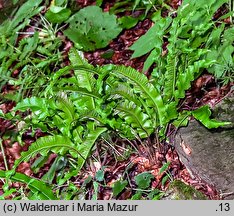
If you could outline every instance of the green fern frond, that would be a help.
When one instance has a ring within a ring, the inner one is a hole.
[[[87,135],[83,141],[83,143],[82,143],[77,146],[77,150],[81,153],[83,157],[78,157],[78,165],[77,169],[78,171],[82,168],[85,163],[85,162],[89,155],[91,150],[92,149],[94,144],[102,133],[103,133],[108,129],[104,127],[94,127],[93,129],[89,131]]]
[[[60,90],[59,89],[63,91],[70,92],[76,92],[82,95],[83,95],[95,98],[100,99],[101,97],[98,93],[93,91],[91,92],[89,91],[85,88],[83,88],[75,86],[70,86],[66,87],[61,87],[56,89]]]
[[[134,90],[127,85],[122,83],[119,83],[117,87],[111,89],[111,94],[109,98],[113,99],[117,97],[117,99],[120,95],[123,98],[129,100],[127,101],[131,101],[135,103],[136,105],[141,106],[141,104],[139,100],[137,98],[136,94],[134,94]]]
[[[165,83],[163,91],[163,96],[164,102],[168,102],[170,100],[174,97],[175,86],[177,73],[177,55],[168,55],[167,58],[166,72],[164,76],[165,81],[164,81]]]
[[[61,110],[64,114],[65,115],[61,115],[66,123],[68,124],[66,125],[70,125],[74,120],[75,116],[75,107],[73,103],[69,100],[67,96],[64,92],[60,92],[57,96],[57,102],[56,104],[58,109]]]
[[[191,83],[194,79],[196,77],[194,76],[199,74],[203,68],[206,68],[213,64],[214,63],[213,59],[212,61],[206,60],[202,59],[204,60],[195,61],[193,65],[189,65],[184,72],[179,74],[176,83],[177,90],[175,92],[175,98],[177,99],[186,97],[185,96],[185,91],[189,89],[191,87]]]
[[[16,169],[19,164],[24,161],[27,161],[34,156],[39,153],[43,155],[47,155],[49,151],[51,151],[57,154],[61,154],[63,155],[68,151],[70,150],[77,153],[77,157],[78,155],[82,157],[79,151],[75,145],[74,147],[74,145],[70,139],[64,136],[59,135],[56,135],[52,136],[48,136],[42,137],[36,140],[35,142],[31,144],[27,152],[22,152],[21,157],[17,160],[15,162],[13,169]]]
[[[82,52],[73,47],[70,50],[69,55],[69,59],[72,65],[88,65],[88,63],[86,59],[84,57]]]
[[[50,108],[55,107],[55,103],[54,105],[53,100],[45,98],[32,97],[30,98],[26,98],[24,99],[20,102],[14,107],[14,111],[20,110],[18,111],[23,111],[23,112],[29,109],[34,112],[38,119],[42,120],[46,118],[46,117],[51,115],[50,114],[48,107],[49,106]]]
[[[134,69],[129,67],[121,66],[113,66],[112,71],[111,69],[111,74],[115,76],[123,76],[123,77],[128,79],[134,86],[134,88],[141,96],[146,98],[146,101],[147,105],[154,108],[158,115],[160,124],[161,126],[165,126],[165,124],[167,120],[164,103],[163,102],[160,92],[150,83],[145,75],[140,73]]]
[[[89,111],[91,110],[87,110],[83,111],[81,114],[80,112],[80,116],[79,120],[81,121],[88,120],[86,119],[98,122],[100,124],[105,125],[106,121],[105,123],[105,119],[103,119],[97,111],[93,110]]]
[[[92,86],[93,81],[93,74],[91,74],[85,70],[81,69],[75,69],[75,74],[79,87],[84,88],[85,88],[90,91],[92,91],[93,84]],[[74,48],[73,47],[69,53],[69,59],[71,63],[72,66],[77,67],[81,66],[85,66],[88,68],[92,68],[92,66],[88,64],[82,56],[82,53],[76,49]]]
[[[52,189],[42,181],[31,177],[21,173],[16,172],[13,174],[8,174],[9,172],[13,172],[11,171],[6,171],[0,170],[0,178],[9,178],[11,181],[23,183],[27,185],[32,192],[37,194],[37,197],[40,197],[41,200],[57,200],[57,198],[53,193]]]
[[[125,100],[125,101],[121,103],[117,106],[115,110],[115,114],[118,114],[121,118],[125,120],[125,122],[133,128],[139,133],[140,137],[144,138],[150,135],[153,131],[153,124],[149,117],[146,113],[143,113],[142,109],[132,102]]]

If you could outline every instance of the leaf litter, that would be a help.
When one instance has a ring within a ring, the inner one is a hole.
[[[152,189],[156,188],[163,191],[169,187],[169,180],[162,186],[162,179],[165,175],[165,172],[160,174],[160,169],[165,162],[170,162],[168,169],[171,176],[175,179],[179,179],[201,191],[211,199],[220,199],[218,192],[213,188],[198,179],[193,179],[179,159],[177,154],[169,144],[164,145],[160,148],[145,147],[138,143],[132,144],[138,149],[121,160],[116,160],[113,155],[121,156],[129,143],[125,140],[117,139],[115,147],[116,152],[110,147],[106,149],[106,154],[102,156],[102,147],[103,143],[99,143],[92,157],[99,159],[99,165],[91,162],[86,164],[86,168],[77,176],[72,179],[77,188],[81,188],[82,185],[89,176],[94,177],[96,173],[101,167],[105,167],[103,170],[105,178],[105,186],[100,186],[98,195],[98,199],[108,199],[112,198],[112,185],[124,175],[126,175],[131,185],[125,189],[123,193],[117,198],[125,200],[130,198],[133,194],[132,189],[136,184],[134,178],[138,173],[149,172],[155,177],[151,184]],[[149,19],[145,19],[144,21],[140,21],[134,28],[125,30],[105,48],[96,50],[93,52],[84,52],[85,56],[90,63],[94,65],[115,64],[123,64],[134,68],[140,71],[142,71],[146,56],[138,58],[130,59],[133,52],[128,48],[153,25]],[[194,82],[191,89],[187,91],[185,100],[181,102],[180,109],[193,109],[202,105],[207,104],[213,105],[227,95],[233,85],[233,82],[219,88],[214,77],[208,74],[204,74]],[[9,167],[13,166],[15,160],[19,158],[22,151],[25,151],[28,147],[35,139],[45,135],[39,130],[35,135],[31,136],[30,131],[23,134],[25,145],[21,147],[18,142],[11,143],[10,139],[4,140],[3,145],[6,152]],[[17,170],[29,176],[32,175],[37,178],[41,178],[49,169],[50,165],[55,160],[56,155],[52,154],[49,160],[40,171],[36,175],[32,173],[30,167],[34,161],[33,159],[29,163],[23,162]],[[9,123],[11,122],[0,118],[0,134],[6,131],[16,129]],[[5,113],[9,112],[15,105],[14,102],[9,101],[1,105],[0,109]],[[77,0],[78,6],[83,7],[96,4],[94,0]],[[86,194],[86,198],[90,200],[93,195],[94,191],[92,184],[88,184],[87,189],[90,188],[89,192]],[[173,0],[169,3],[173,8],[177,9],[181,2],[180,0]],[[115,1],[104,2],[104,11],[108,11]],[[2,152],[0,152],[0,170],[6,170],[3,160]],[[7,85],[2,89],[2,93],[14,90],[14,87]],[[72,44],[65,41],[64,50],[69,50]],[[147,76],[150,76],[150,70],[145,72]],[[20,184],[14,183],[16,187],[20,187]],[[3,187],[3,182],[0,182],[0,187]],[[218,10],[217,14],[223,12]],[[0,189],[0,196],[3,192]],[[149,154],[149,148],[152,154]],[[149,159],[153,156],[153,160]]]

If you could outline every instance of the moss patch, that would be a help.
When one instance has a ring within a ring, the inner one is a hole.
[[[199,191],[197,191],[194,187],[186,185],[186,184],[181,181],[177,180],[174,180],[169,187],[169,188],[166,194],[167,198],[165,199],[176,200],[206,200],[207,198],[206,196]]]

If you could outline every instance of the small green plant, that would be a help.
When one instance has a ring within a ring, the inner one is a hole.
[[[135,176],[134,180],[135,179],[137,186],[141,189],[145,189],[149,187],[152,179],[153,178],[155,177],[150,173],[146,172],[142,172],[144,173],[141,173],[136,176]]]

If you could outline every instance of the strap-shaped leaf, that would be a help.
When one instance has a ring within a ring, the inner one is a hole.
[[[138,90],[142,97],[144,94],[149,101],[148,105],[153,107],[158,114],[159,120],[161,126],[164,126],[167,118],[166,117],[165,107],[160,93],[154,86],[150,83],[145,75],[130,67],[120,66],[113,66],[111,73],[115,76],[120,76],[120,75],[129,80],[134,86],[135,90],[139,89]]]
[[[117,86],[111,86],[111,90],[110,94],[111,94],[109,98],[113,99],[121,97],[127,99],[129,101],[133,101],[136,105],[141,106],[141,102],[136,98],[138,97],[134,94],[134,90],[127,85],[123,83],[119,82],[118,82]]]
[[[228,125],[232,123],[230,122],[224,122],[218,121],[214,119],[210,119],[211,113],[211,111],[208,105],[205,105],[193,111],[192,110],[192,115],[198,120],[205,126],[210,129],[213,128],[219,128],[217,127]]]
[[[78,150],[83,157],[79,157],[78,160],[78,165],[77,169],[78,171],[82,168],[85,163],[86,159],[87,159],[94,144],[101,134],[105,132],[108,129],[104,127],[95,127],[97,128],[93,128],[93,130],[89,131],[89,132],[83,142],[84,143],[79,144],[77,147]]]
[[[39,180],[33,178],[21,173],[17,173],[17,172],[12,175],[7,173],[7,171],[4,171],[0,170],[0,178],[8,178],[8,177],[13,181],[27,184],[27,185],[32,192],[37,193],[39,193],[36,195],[42,199],[40,200],[57,200],[56,196],[53,193],[52,189],[43,182]]]
[[[177,89],[175,92],[175,97],[178,98],[184,98],[185,96],[185,91],[189,89],[191,86],[191,81],[193,81],[196,75],[197,76],[201,71],[201,69],[206,68],[213,64],[215,61],[211,60],[213,61],[205,60],[204,59],[202,60],[195,61],[193,65],[189,65],[186,70],[182,73],[179,74],[176,83]]]
[[[172,99],[174,95],[177,73],[177,62],[178,62],[176,54],[175,57],[173,54],[171,57],[171,55],[167,57],[167,61],[165,77],[165,83],[163,91],[164,98],[163,98],[165,102]]]
[[[142,111],[142,109],[131,101],[130,102],[126,100],[124,102],[119,104],[116,108],[115,114],[116,113],[122,118],[125,120],[126,124],[131,125],[131,127],[137,131],[140,136],[140,137],[144,138],[149,136],[153,131],[154,130],[153,123],[150,119],[148,115]]]
[[[58,109],[60,109],[64,114],[62,115],[61,113],[61,115],[68,126],[72,123],[75,117],[75,107],[73,103],[69,100],[66,94],[62,93],[61,92],[58,96],[56,106],[57,104]]]
[[[77,80],[78,85],[82,88],[86,88],[88,91],[92,91],[92,82],[94,81],[93,74],[91,74],[86,70],[81,69],[77,69],[76,71],[75,69],[75,76]],[[77,50],[73,48],[69,53],[69,59],[71,62],[72,66],[76,66],[83,65],[87,67],[90,67],[90,65],[82,58],[81,53]]]
[[[82,95],[91,97],[99,99],[100,98],[102,97],[96,92],[91,91],[93,92],[87,90],[86,88],[82,88],[77,86],[70,86],[66,87],[61,87],[57,89],[59,90],[71,92],[76,92]]]
[[[19,164],[24,161],[28,161],[30,158],[35,156],[36,154],[41,153],[45,154],[49,152],[47,151],[51,151],[58,154],[64,154],[64,152],[66,152],[70,150],[77,153],[77,157],[79,155],[82,157],[76,146],[74,145],[70,139],[64,136],[59,135],[56,135],[52,136],[48,136],[42,137],[38,139],[33,143],[31,145],[28,150],[29,151],[23,152],[22,151],[21,157],[17,160],[16,160],[13,168],[16,169]]]

